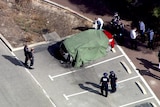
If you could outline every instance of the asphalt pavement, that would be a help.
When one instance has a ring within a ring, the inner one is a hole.
[[[156,105],[155,107],[159,107],[159,103],[158,100],[150,88],[140,74],[139,74],[131,60],[129,59],[120,46],[116,45],[115,48],[115,54],[111,51],[106,54],[108,55],[104,57],[86,64],[84,67],[80,68],[67,67],[62,64],[60,64],[59,60],[54,57],[52,53],[52,48],[55,52],[56,42],[49,42],[44,43],[33,46],[35,50],[34,54],[35,58],[35,62],[34,69],[29,69],[29,71],[33,76],[39,83],[46,92],[49,97],[56,107],[76,107],[74,106],[81,107],[104,107],[107,105],[110,107],[132,107],[139,106],[145,104],[149,106]],[[109,94],[107,98],[100,95],[99,81],[104,72],[110,73],[109,72],[114,70],[118,77],[117,92],[113,93],[112,94],[109,90]],[[20,59],[24,58],[23,52],[23,48],[19,48],[14,51],[15,55]]]
[[[107,53],[107,56],[91,62],[87,64],[81,68],[67,68],[63,65],[54,57],[52,53],[52,49],[57,49],[54,47],[56,42],[52,41],[48,42],[44,42],[36,44],[29,46],[29,48],[34,47],[35,51],[34,53],[35,59],[34,69],[29,69],[22,65],[24,58],[23,47],[15,48],[12,53],[1,41],[0,49],[1,59],[1,64],[0,68],[1,72],[0,104],[4,107],[41,107],[96,107],[105,107],[106,105],[110,107],[160,107],[160,103],[159,100],[146,81],[140,74],[137,68],[134,63],[123,50],[125,49],[117,45],[115,47],[115,53],[111,52],[111,51]],[[99,83],[100,79],[104,72],[110,73],[109,72],[114,70],[117,75],[118,79],[117,84],[117,91],[114,93],[109,92],[108,98],[100,95]],[[131,51],[132,50],[128,50],[127,52]]]
[[[35,81],[37,79],[33,78],[32,77],[32,76],[28,70],[27,68],[26,70],[22,63],[24,59],[24,56],[23,58],[19,60],[15,55],[15,54],[8,49],[0,39],[0,57],[1,55],[0,66],[0,106],[3,107],[53,107],[52,105],[46,96],[43,92],[43,91]]]
[[[157,56],[159,47],[157,46],[154,47],[156,48],[155,50],[151,50],[146,48],[147,44],[147,42],[143,43],[139,42],[138,45],[138,51],[132,50],[131,51],[129,44],[130,46],[130,40],[129,42],[128,40],[124,42],[127,43],[123,46],[122,47],[125,52],[134,64],[139,71],[139,72],[143,77],[149,85],[154,92],[160,101],[160,85],[159,87],[160,81],[160,73],[158,67],[158,58]],[[110,22],[113,16],[108,14],[102,15],[98,15],[91,10],[89,11],[84,11],[89,9],[87,6],[79,1],[66,0],[60,1],[62,0],[42,0],[47,2],[50,4],[55,5],[62,8],[66,9],[80,16],[85,18],[90,21],[94,20],[97,17],[99,17],[103,19],[105,24],[109,24],[107,23]],[[130,30],[130,25],[132,21],[127,20],[127,21],[122,19],[122,21],[125,25],[125,29]],[[91,6],[90,3],[89,6]],[[127,35],[125,36],[130,36],[128,35]],[[82,4],[79,4],[80,3]],[[94,9],[95,11],[95,8]]]

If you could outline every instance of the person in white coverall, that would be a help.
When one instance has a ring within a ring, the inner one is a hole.
[[[94,22],[94,23],[93,27],[98,30],[101,30],[103,27],[104,22],[103,21],[101,18],[96,18]]]

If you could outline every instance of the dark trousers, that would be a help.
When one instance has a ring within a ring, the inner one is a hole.
[[[33,66],[34,62],[34,58],[31,58],[30,61],[30,66]]]
[[[28,63],[29,58],[27,57],[29,56],[25,55],[25,65],[29,64]]]
[[[146,40],[145,35],[143,31],[144,30],[140,30],[141,41],[144,42],[145,42],[145,38]]]
[[[109,96],[108,95],[108,85],[102,85],[101,88],[101,93],[103,96],[103,90],[105,90],[105,97]]]
[[[137,49],[137,40],[135,39],[131,39],[131,48],[133,49]]]
[[[97,30],[99,30],[101,25],[102,24],[98,24],[97,26]]]
[[[152,40],[148,42],[148,47],[149,49],[153,49],[153,40]]]
[[[111,88],[112,90],[110,91],[115,92],[116,90],[116,83],[115,82],[111,82]]]

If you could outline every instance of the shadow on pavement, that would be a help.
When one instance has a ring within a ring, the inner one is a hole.
[[[140,74],[143,75],[151,76],[152,77],[158,80],[160,80],[160,77],[152,73],[148,70],[140,70],[138,69]]]
[[[62,60],[62,55],[61,57],[59,50],[60,50],[59,46],[60,48],[61,41],[56,43],[52,45],[51,44],[48,48],[48,51],[50,54],[51,55],[58,60]]]
[[[135,58],[140,61],[142,62],[139,64],[143,65],[146,69],[152,69],[156,71],[159,71],[158,64],[152,63],[152,62],[142,58]]]
[[[100,94],[100,92],[88,86],[86,86],[83,84],[79,84],[79,87],[85,90],[96,94]],[[86,84],[90,84],[95,87],[98,88],[100,88],[99,85],[98,85],[94,83],[86,82]]]
[[[17,59],[14,56],[2,55],[5,59],[9,60],[11,63],[17,66],[24,66],[22,65],[24,63],[22,61]],[[20,63],[21,62],[21,63]],[[22,64],[21,63],[22,63]]]
[[[96,88],[100,88],[101,87],[97,84],[90,82],[84,82],[88,85],[91,85]]]

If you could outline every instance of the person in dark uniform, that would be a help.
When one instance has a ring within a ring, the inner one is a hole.
[[[109,77],[111,88],[111,92],[115,92],[116,90],[116,84],[117,78],[115,73],[113,72],[115,71],[111,71]]]
[[[34,64],[34,58],[33,51],[34,53],[34,48],[31,48],[30,53],[29,51],[29,56],[30,64],[29,68],[33,68],[32,67]]]
[[[29,50],[27,45],[25,45],[24,48],[25,62],[25,63],[23,64],[28,65],[29,55]]]
[[[109,78],[106,76],[109,74],[105,73],[104,73],[102,78],[100,79],[101,93],[103,95],[103,90],[105,90],[105,95],[104,96],[107,97],[108,95],[108,88]]]

